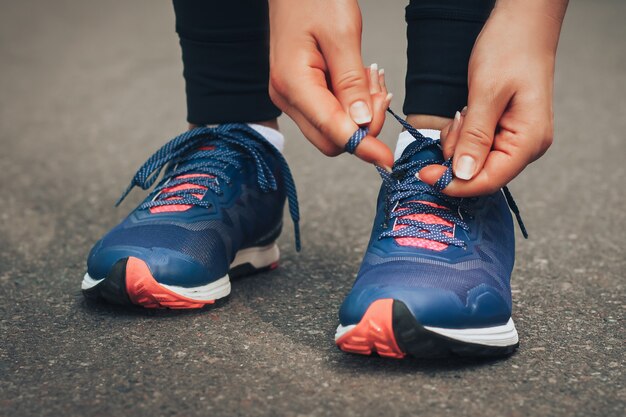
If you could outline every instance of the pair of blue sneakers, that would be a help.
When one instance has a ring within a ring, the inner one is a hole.
[[[445,164],[438,141],[424,137],[409,126],[405,126],[414,139],[395,163],[391,174],[381,171],[383,182],[378,199],[376,216],[369,244],[353,287],[340,308],[336,344],[344,351],[398,358],[458,355],[477,356],[511,354],[518,345],[518,336],[511,317],[510,276],[514,261],[514,230],[508,203],[512,203],[506,190],[480,198],[458,199],[445,196],[440,189],[421,182],[415,175],[424,165],[435,163]],[[164,169],[162,179],[144,201],[95,245],[88,256],[88,269],[81,285],[85,297],[102,299],[112,303],[157,308],[199,308],[225,298],[230,292],[230,278],[275,268],[280,257],[276,241],[281,231],[284,205],[287,199],[296,234],[296,248],[300,247],[298,225],[299,219],[296,189],[288,166],[280,151],[255,130],[244,124],[226,124],[211,128],[196,128],[173,139],[151,156],[137,172],[121,201],[134,186],[149,190]]]

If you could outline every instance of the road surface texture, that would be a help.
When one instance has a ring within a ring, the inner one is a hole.
[[[235,281],[230,301],[222,308],[191,312],[130,310],[85,302],[79,290],[89,247],[146,195],[137,190],[118,210],[112,206],[140,164],[168,139],[185,129],[184,84],[171,3],[164,1],[2,1],[0,17],[0,164],[2,168],[0,218],[0,416],[231,416],[235,415],[340,416],[448,415],[453,416],[623,416],[625,411],[624,342],[626,211],[626,33],[624,1],[572,1],[560,45],[555,96],[556,139],[550,152],[511,184],[531,236],[526,242],[518,236],[517,262],[513,276],[514,316],[522,342],[518,353],[506,360],[393,360],[344,354],[333,343],[339,305],[351,285],[367,243],[380,179],[373,168],[348,155],[328,159],[314,149],[287,118],[280,119],[288,140],[286,153],[299,188],[304,251],[295,253],[290,222],[279,242],[284,255],[277,271]],[[364,60],[385,67],[396,108],[401,110],[405,46],[402,1],[364,1]],[[382,138],[391,145],[400,129],[390,118]]]

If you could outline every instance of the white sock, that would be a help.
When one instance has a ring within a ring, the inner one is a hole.
[[[399,159],[406,147],[416,140],[408,131],[402,131],[399,136],[397,143],[394,154],[394,160]],[[440,131],[431,129],[417,129],[419,133],[427,137],[435,139],[440,139]]]
[[[285,142],[284,135],[279,131],[275,129],[265,126],[258,124],[252,123],[248,123],[248,127],[249,126],[263,136],[269,142],[281,152],[283,151]]]

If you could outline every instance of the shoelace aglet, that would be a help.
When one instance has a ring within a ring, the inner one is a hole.
[[[121,203],[123,201],[133,188],[135,184],[132,181],[129,185],[118,199],[115,204],[115,207],[118,207]]]
[[[523,236],[527,240],[529,236],[525,226],[521,217],[521,214],[517,205],[513,198],[511,193],[507,186],[504,186],[502,189],[506,200],[511,210],[515,216]]]
[[[301,251],[301,244],[300,231],[299,222],[294,222],[294,229],[295,245],[296,251],[299,252]]]

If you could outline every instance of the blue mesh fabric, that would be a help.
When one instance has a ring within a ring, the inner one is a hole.
[[[481,285],[487,285],[495,289],[510,307],[511,302],[509,282],[499,279],[498,276],[509,276],[502,266],[486,269],[481,267],[481,261],[471,261],[454,267],[439,262],[431,264],[387,259],[388,262],[375,264],[363,263],[359,275],[359,280],[355,283],[353,291],[357,291],[362,287],[372,285],[390,285],[415,289],[422,288],[436,288],[450,291],[456,294],[464,304],[469,291]]]
[[[224,258],[227,254],[225,245],[218,231],[219,227],[216,221],[215,228],[198,232],[191,231],[177,226],[167,225],[153,225],[149,224],[127,228],[119,228],[115,229],[103,239],[103,247],[119,245],[147,248],[159,247],[176,251],[184,254],[194,259],[205,267],[209,269],[215,258]]]

